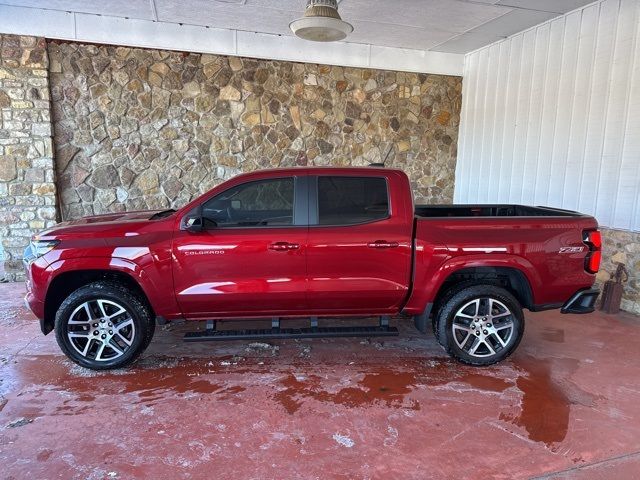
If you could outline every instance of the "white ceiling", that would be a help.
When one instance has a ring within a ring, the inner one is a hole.
[[[351,42],[390,47],[452,53],[467,53],[554,17],[592,2],[594,0],[340,0],[340,12],[343,18],[354,25],[354,33],[346,39]],[[183,24],[291,36],[288,24],[302,14],[307,0],[46,0],[0,0],[0,5],[16,6]]]

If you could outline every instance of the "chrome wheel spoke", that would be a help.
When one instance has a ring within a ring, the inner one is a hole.
[[[513,326],[514,325],[510,322],[507,324],[502,325],[495,327],[496,332],[497,331],[500,331],[508,328],[512,328]]]
[[[102,360],[102,355],[106,346],[107,345],[103,342],[101,342],[96,353],[96,355],[95,360],[100,361],[98,360]]]
[[[502,347],[505,347],[506,345],[506,343],[498,333],[497,332],[492,334],[492,337],[496,338]]]
[[[115,326],[116,331],[121,332],[119,331],[129,326],[133,326],[133,320],[130,318],[128,318],[128,319],[116,325]]]
[[[474,301],[475,305],[475,311],[474,315],[477,316],[479,315],[480,307],[480,299],[478,299]]]
[[[478,348],[481,344],[482,343],[479,338],[476,337],[473,343],[470,348],[469,347],[468,353],[472,355],[476,352]]]
[[[469,327],[454,323],[453,326],[454,330],[461,330],[466,332],[470,332],[471,330]]]
[[[110,348],[115,351],[118,355],[122,355],[124,352],[124,351],[120,349],[120,348],[115,342],[112,337],[112,339],[110,339],[107,345]]]
[[[86,356],[88,353],[90,349],[90,347],[94,340],[93,338],[88,338],[86,343],[81,353],[82,353],[83,356]]]
[[[116,336],[125,343],[128,346],[132,345],[133,339],[130,340],[125,337],[118,331],[117,331],[114,336],[114,337]]]
[[[75,331],[73,332],[69,332],[68,335],[69,338],[82,338],[86,339],[90,338],[89,333],[89,331]]]
[[[494,354],[496,353],[490,342],[489,343],[486,339],[481,342],[487,347],[490,352],[490,354]]]
[[[86,313],[88,319],[87,321],[89,322],[93,320],[95,318],[90,308],[89,302],[85,302],[83,306]]]

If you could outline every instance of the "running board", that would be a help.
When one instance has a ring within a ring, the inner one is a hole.
[[[208,330],[186,333],[184,337],[184,342],[218,341],[241,340],[278,339],[336,337],[363,337],[386,336],[398,336],[399,334],[397,327],[381,326],[357,326],[355,327],[323,327],[301,328],[281,328],[246,330]]]

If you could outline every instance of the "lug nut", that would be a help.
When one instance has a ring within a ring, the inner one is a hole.
[[[483,332],[484,335],[487,335],[488,333],[487,329],[486,331],[485,329]]]
[[[101,336],[102,339],[106,339],[106,335],[104,334],[102,335]]]
[[[96,323],[94,323],[93,326],[95,328],[99,325]]]
[[[99,333],[97,330],[93,332],[94,335],[98,335]]]
[[[109,330],[109,334],[112,335],[113,335],[113,331],[111,330]]]
[[[112,327],[113,326],[111,322],[109,322],[108,325],[110,327]]]
[[[490,327],[488,328],[492,327],[492,325],[490,322],[488,325],[487,323],[487,327]]]
[[[100,319],[100,323],[104,323],[106,321],[104,319]]]

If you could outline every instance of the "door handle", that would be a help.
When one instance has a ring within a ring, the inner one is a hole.
[[[269,249],[276,251],[286,251],[295,250],[299,249],[299,244],[286,242],[277,242],[270,245],[269,244]]]
[[[378,249],[394,248],[399,246],[399,242],[390,242],[383,240],[378,240],[376,241],[368,244],[367,246],[370,248],[380,248]]]

